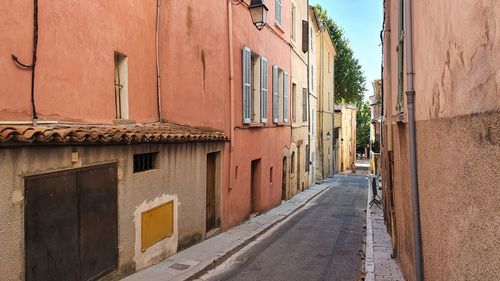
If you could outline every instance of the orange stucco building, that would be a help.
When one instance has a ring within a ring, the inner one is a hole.
[[[290,29],[290,1],[265,1],[269,10],[268,25],[260,31],[254,26],[248,8],[249,1],[238,4],[234,1],[163,1],[146,0],[77,2],[41,1],[35,10],[34,0],[24,0],[0,5],[0,106],[0,157],[3,161],[0,182],[0,200],[9,204],[0,204],[0,223],[3,227],[0,237],[0,271],[7,280],[32,280],[33,268],[37,268],[39,277],[50,271],[36,251],[55,253],[67,271],[64,278],[73,274],[93,278],[109,274],[111,279],[117,279],[147,267],[217,232],[242,222],[253,213],[261,212],[279,204],[289,182],[290,114]],[[54,248],[50,249],[36,242],[33,233],[55,238]],[[71,256],[77,252],[65,247],[88,250],[103,249],[94,256]],[[114,235],[90,238],[84,233],[98,233],[90,229],[102,229]],[[37,29],[36,66],[32,67],[34,29]],[[50,235],[62,227],[67,230],[64,240]],[[158,219],[169,222],[165,228],[149,227]],[[105,225],[95,224],[91,216],[106,217]],[[46,210],[42,221],[32,214]],[[46,202],[50,208],[41,208],[39,202]],[[107,248],[99,246],[100,241],[106,241]],[[56,194],[51,202],[48,194]]]

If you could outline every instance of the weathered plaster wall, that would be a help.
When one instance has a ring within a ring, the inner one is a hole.
[[[156,0],[136,0],[118,1],[100,0],[98,1],[39,1],[39,26],[38,59],[36,69],[35,88],[37,109],[41,119],[99,122],[111,123],[115,117],[114,50],[128,56],[129,82],[129,118],[138,121],[151,121],[157,119],[155,48]],[[28,0],[6,1],[0,6],[0,74],[0,120],[31,120],[31,71],[19,68],[11,58],[11,54],[16,54],[25,64],[30,64],[32,59],[33,39],[33,1]]]
[[[496,113],[477,114],[441,119],[434,121],[422,121],[417,123],[419,168],[419,182],[421,206],[422,234],[426,280],[496,280],[500,275],[500,237],[500,113]]]
[[[415,32],[414,36],[416,85],[417,96],[416,101],[416,114],[417,120],[424,120],[490,111],[497,111],[500,107],[500,20],[500,2],[495,0],[480,0],[476,1],[460,0],[449,0],[447,1],[415,1],[414,8],[414,18]]]
[[[119,270],[112,274],[116,278],[132,273],[137,269],[156,263],[177,251],[178,247],[187,247],[205,237],[206,173],[206,154],[223,150],[223,144],[208,143],[204,144],[110,146],[100,147],[49,147],[4,149],[0,150],[0,157],[2,164],[0,171],[0,198],[4,203],[0,205],[0,249],[0,271],[4,280],[24,280],[24,176],[111,162],[118,162],[118,189],[119,261]],[[175,200],[176,221],[175,234],[143,253],[137,247],[137,220],[137,212],[147,205],[152,206],[170,198]],[[146,152],[159,152],[157,169],[139,173],[133,173],[133,155]],[[79,152],[79,163],[71,164],[71,153],[74,149]]]
[[[414,45],[417,133],[417,149],[422,231],[424,271],[426,280],[492,280],[499,276],[500,260],[498,241],[500,209],[499,181],[498,172],[500,168],[500,127],[499,123],[500,95],[498,88],[500,81],[499,23],[500,7],[498,1],[481,0],[477,1],[414,1]],[[411,199],[409,179],[407,124],[396,124],[391,117],[396,103],[397,87],[397,0],[388,0],[387,5],[391,34],[385,38],[391,38],[391,43],[386,50],[385,97],[385,112],[388,123],[385,129],[385,149],[394,149],[394,163],[393,182],[396,233],[394,237],[399,261],[407,280],[414,280],[414,258]],[[384,166],[387,167],[388,156],[385,152]],[[387,141],[392,136],[393,145]],[[393,135],[388,134],[391,126]],[[384,185],[390,182],[385,180]]]

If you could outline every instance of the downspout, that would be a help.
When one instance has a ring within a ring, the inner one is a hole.
[[[32,125],[35,126],[37,125],[38,117],[35,102],[35,76],[37,57],[38,33],[38,0],[34,0],[34,11],[33,16],[34,14],[33,23],[33,48],[32,63],[31,65],[27,65],[21,62],[16,55],[12,54],[11,56],[14,61],[19,67],[27,69],[31,68],[31,96],[32,118]]]
[[[421,236],[420,211],[419,200],[418,177],[417,165],[416,144],[415,111],[414,67],[413,64],[413,27],[412,0],[405,0],[405,19],[406,25],[405,34],[405,38],[407,53],[406,52],[407,68],[407,91],[408,123],[409,145],[410,169],[410,180],[412,196],[413,220],[413,227],[415,254],[416,280],[420,281],[424,280],[422,262]]]
[[[307,158],[309,162],[307,163],[308,167],[308,177],[310,180],[311,170],[311,165],[310,167],[311,159],[311,130],[310,132],[311,127],[310,104],[310,83],[312,78],[310,76],[310,55],[311,51],[309,48],[312,45],[309,41],[312,37],[312,34],[309,34],[311,24],[310,21],[310,12],[311,12],[309,0],[307,0],[307,11],[308,31],[308,49],[309,49],[307,57],[307,107],[306,105],[308,120],[308,143],[309,151],[305,151],[308,153]],[[311,182],[309,182],[309,186],[311,186]]]
[[[324,155],[325,153],[323,140],[324,142],[324,106],[323,108],[325,96],[324,89],[324,69],[325,65],[324,60],[324,43],[323,34],[324,30],[321,30],[319,36],[321,44],[320,51],[321,61],[320,80],[319,85],[318,85],[320,89],[321,99],[317,99],[322,103],[317,107],[321,107],[321,113],[319,114],[320,118],[321,130],[321,137],[319,141],[319,142],[321,149],[321,178],[323,179],[325,178],[324,173]],[[324,28],[323,26],[322,29]]]
[[[161,75],[160,71],[159,52],[159,39],[160,17],[160,12],[161,0],[157,0],[157,6],[156,27],[155,41],[156,47],[156,72],[157,78],[156,76],[157,88],[157,101],[158,105],[157,109],[158,117],[158,121],[161,122],[162,120],[162,116],[161,95]]]
[[[234,96],[234,61],[233,38],[233,30],[232,7],[231,0],[227,0],[228,26],[229,63],[229,67],[230,75],[229,73],[230,89],[230,137],[229,160],[229,172],[227,186],[228,184],[228,194],[227,217],[228,224],[230,220],[229,218],[230,212],[230,191],[232,190],[231,185],[232,174],[233,170],[232,165],[233,159],[232,155],[234,151],[235,133],[234,124],[235,120],[234,115],[235,115]]]

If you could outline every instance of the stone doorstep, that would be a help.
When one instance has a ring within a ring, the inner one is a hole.
[[[124,281],[162,281],[166,280],[177,281],[192,280],[201,276],[226,260],[238,251],[253,241],[276,225],[301,209],[309,202],[321,194],[334,184],[332,183],[324,183],[313,186],[302,192],[295,195],[292,200],[287,201],[279,206],[249,220],[227,231],[216,235],[170,257],[156,265],[150,267],[122,279]]]

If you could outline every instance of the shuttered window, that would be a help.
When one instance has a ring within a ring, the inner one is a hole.
[[[282,22],[282,0],[275,0],[275,19],[280,25]]]
[[[242,62],[243,67],[242,72],[243,89],[242,90],[243,94],[242,99],[243,123],[248,125],[251,121],[251,51],[248,47],[244,47],[242,54]]]
[[[260,81],[261,85],[260,92],[261,93],[260,100],[261,101],[260,110],[261,121],[262,123],[266,123],[267,122],[268,112],[268,106],[267,108],[268,100],[268,61],[266,58],[262,57],[260,61],[261,63],[261,69],[260,67],[261,73]]]
[[[399,0],[398,21],[398,33],[399,39],[397,48],[398,56],[398,90],[396,107],[396,111],[400,114],[402,114],[404,110],[404,0]]]
[[[273,115],[273,123],[277,124],[279,121],[279,77],[278,66],[274,65],[273,68],[273,109],[272,107]]]
[[[289,90],[288,73],[285,71],[283,75],[283,123],[287,123],[288,121],[288,100]]]

